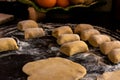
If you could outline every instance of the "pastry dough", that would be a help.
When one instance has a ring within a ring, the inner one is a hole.
[[[35,61],[26,63],[23,67],[22,69],[23,71],[24,72],[29,75],[28,79],[26,80],[78,80],[82,78],[86,75],[86,70],[83,66],[79,64],[64,58],[56,57],[52,58],[51,58],[40,60]]]
[[[109,52],[116,48],[120,48],[120,41],[112,41],[110,42],[105,42],[100,45],[100,50],[103,54],[108,55],[108,53],[111,53]]]
[[[39,27],[37,22],[36,22],[33,20],[22,20],[24,21],[19,21],[17,25],[17,28],[22,31],[23,31],[28,28],[38,28]]]
[[[92,35],[88,40],[88,41],[91,45],[95,47],[99,47],[101,43],[102,44],[104,42],[106,42],[111,41],[110,37],[107,35],[100,34],[96,35]]]
[[[79,34],[83,31],[89,29],[93,29],[93,26],[89,24],[78,24],[74,29],[74,33]]]
[[[45,36],[45,31],[41,28],[29,28],[25,30],[24,33],[25,39],[29,39],[34,38]]]
[[[63,26],[53,29],[52,33],[52,37],[53,35],[55,38],[59,38],[57,37],[60,36],[62,34],[73,34],[73,33],[72,29],[68,26]]]
[[[106,72],[101,75],[97,77],[97,80],[119,80],[120,78],[120,70],[115,70],[117,71],[107,72]]]
[[[79,40],[80,42],[80,38],[78,34],[63,34],[59,36],[57,40],[57,42],[60,46],[61,45],[68,42],[77,41]]]
[[[91,36],[96,34],[100,34],[100,32],[98,30],[94,29],[90,29],[82,31],[80,36],[82,40],[87,41]]]
[[[12,50],[18,50],[18,47],[16,42],[13,38],[9,38],[5,37],[7,38],[0,38],[0,52]]]
[[[71,56],[78,53],[79,52],[87,52],[89,50],[87,44],[83,41],[74,41],[72,42],[64,43],[60,48],[60,52],[61,52],[69,56]]]
[[[115,48],[117,49],[113,49],[108,55],[109,60],[114,63],[119,63],[120,61],[120,48]]]

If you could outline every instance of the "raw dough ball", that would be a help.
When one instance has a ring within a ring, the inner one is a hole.
[[[75,27],[74,32],[74,33],[79,34],[83,31],[89,29],[93,29],[93,26],[89,24],[79,24]]]
[[[103,42],[107,42],[111,41],[110,37],[107,35],[99,34],[97,35],[92,35],[88,40],[91,45],[95,47],[99,47],[101,43],[102,44]]]
[[[119,80],[120,78],[120,70],[116,70],[118,71],[106,72],[101,75],[97,77],[97,80]]]
[[[59,36],[57,40],[57,42],[60,46],[61,45],[68,42],[76,41],[80,40],[80,38],[78,34],[63,34]]]
[[[85,30],[81,32],[80,36],[82,40],[86,41],[93,35],[100,34],[100,32],[98,30],[94,29],[87,29],[89,30]]]
[[[13,38],[9,38],[7,37],[5,38],[0,38],[0,52],[12,50],[18,50],[18,47],[16,42]]]
[[[19,21],[17,25],[17,28],[22,31],[23,31],[28,28],[38,28],[38,23],[33,20],[22,20],[24,21]]]
[[[119,63],[120,61],[120,48],[115,48],[117,49],[113,49],[108,55],[109,60],[114,63]]]
[[[109,42],[105,42],[100,45],[100,49],[103,54],[108,55],[108,53],[110,53],[113,49],[118,48],[120,48],[120,41],[113,41]]]
[[[34,38],[45,36],[45,31],[41,28],[29,28],[25,30],[24,33],[25,39],[29,39]]]
[[[62,34],[73,34],[73,33],[72,29],[68,26],[63,26],[53,29],[52,33],[52,37],[53,35],[56,39],[57,38]]]
[[[23,72],[24,72],[29,75],[28,79],[26,80],[78,80],[82,78],[86,75],[86,70],[83,66],[79,64],[64,58],[56,57],[55,58],[51,58],[40,60],[35,61],[26,63],[23,67]]]
[[[71,56],[78,53],[79,52],[87,52],[89,50],[87,44],[83,41],[74,41],[72,42],[64,43],[60,48],[60,52],[61,52],[69,56]]]

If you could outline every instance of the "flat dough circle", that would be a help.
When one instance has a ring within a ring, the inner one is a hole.
[[[23,72],[24,72],[29,75],[28,80],[78,80],[83,77],[84,77],[86,73],[86,69],[81,65],[79,64],[64,58],[56,57],[54,58],[50,58],[42,60],[35,61],[31,62],[28,63],[23,66]]]

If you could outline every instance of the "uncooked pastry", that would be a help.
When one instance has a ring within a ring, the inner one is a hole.
[[[23,21],[19,21],[17,25],[18,30],[24,31],[25,29],[30,28],[38,28],[39,27],[37,22],[36,22],[33,20],[21,20]]]
[[[114,63],[119,63],[120,61],[120,48],[115,48],[117,49],[113,49],[108,55],[109,60]]]
[[[74,29],[74,33],[79,34],[83,31],[89,29],[93,29],[93,26],[89,24],[80,24],[76,25]]]
[[[16,41],[12,38],[7,37],[5,38],[0,38],[0,52],[12,50],[18,50],[18,47]]]
[[[115,70],[117,71],[107,72],[106,72],[101,75],[97,77],[97,80],[120,80],[120,70]]]
[[[68,26],[63,26],[56,28],[52,30],[52,37],[53,35],[56,39],[57,38],[62,34],[73,34],[73,33],[72,29]]]
[[[101,43],[102,44],[103,42],[107,42],[111,41],[110,37],[107,35],[101,34],[97,34],[99,35],[92,35],[88,40],[88,41],[91,45],[95,47],[99,47]]]
[[[86,75],[86,70],[83,66],[79,64],[64,58],[56,57],[52,58],[51,58],[40,60],[35,61],[26,63],[23,67],[23,72],[24,72],[29,75],[28,79],[26,80],[78,80],[82,78]]]
[[[113,49],[118,48],[120,48],[120,41],[112,41],[108,42],[105,42],[100,45],[100,50],[103,54],[108,55],[108,53],[110,53]]]
[[[29,28],[25,30],[24,33],[25,39],[28,39],[41,37],[45,36],[45,31],[41,28]]]
[[[65,43],[60,47],[60,52],[61,52],[69,56],[71,56],[80,52],[87,52],[89,50],[87,44],[83,41],[75,41],[71,42]]]
[[[61,45],[68,42],[77,41],[79,40],[80,42],[80,36],[77,34],[64,34],[60,35],[57,39],[57,43],[60,45]]]
[[[100,32],[98,30],[94,29],[87,29],[89,30],[85,30],[81,32],[80,36],[82,40],[86,41],[93,35],[100,34]]]

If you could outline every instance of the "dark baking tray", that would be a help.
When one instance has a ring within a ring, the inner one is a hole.
[[[96,76],[97,76],[103,73],[104,72],[109,71],[113,71],[119,69],[120,69],[120,64],[113,64],[108,60],[107,56],[103,55],[102,54],[99,49],[100,48],[95,48],[88,44],[90,43],[86,42],[88,45],[90,50],[88,53],[80,54],[79,53],[70,57],[69,57],[65,55],[58,51],[60,46],[56,43],[56,39],[55,38],[51,36],[51,30],[55,28],[64,25],[70,25],[73,30],[76,24],[66,23],[66,24],[48,23],[40,23],[38,24],[43,26],[42,27],[45,31],[46,32],[46,36],[42,37],[43,38],[38,38],[34,39],[24,40],[24,34],[18,30],[17,29],[16,24],[2,27],[1,26],[0,31],[1,37],[11,37],[15,38],[20,48],[20,49],[16,51],[12,51],[0,52],[0,80],[27,80],[27,75],[22,72],[22,68],[25,63],[32,61],[49,58],[50,57],[61,57],[69,59],[75,62],[79,63],[84,66],[87,70],[87,75],[82,79],[80,80],[96,80]],[[113,31],[99,26],[94,26],[94,28],[99,30],[102,34],[105,34],[110,35],[112,40],[117,39],[115,40],[120,40],[120,36],[118,32]]]

